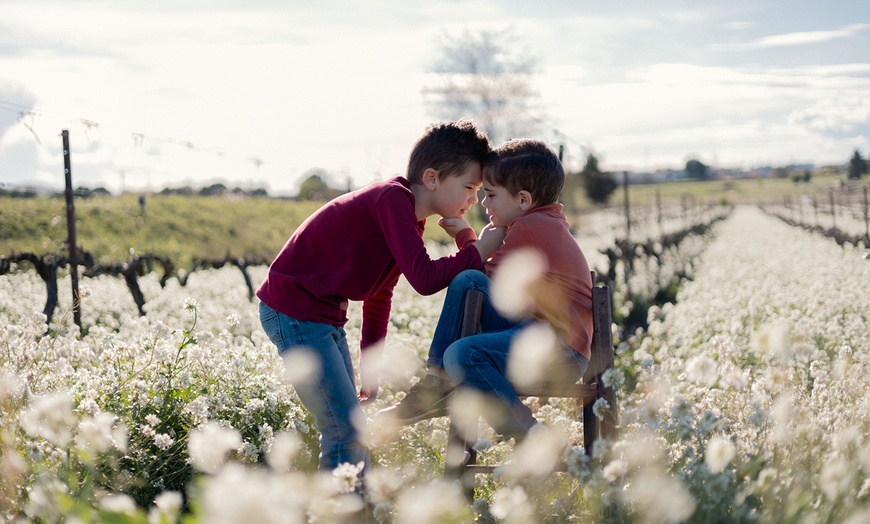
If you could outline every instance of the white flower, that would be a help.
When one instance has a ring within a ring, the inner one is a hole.
[[[505,316],[514,318],[519,316],[533,304],[529,288],[547,269],[547,261],[539,251],[529,248],[524,248],[512,252],[499,263],[498,269],[493,276],[491,288],[491,295],[494,306]]]
[[[534,323],[524,328],[515,335],[511,341],[511,350],[508,357],[507,371],[508,379],[518,387],[525,387],[546,381],[552,365],[558,357],[558,351],[559,343],[555,333],[549,324],[543,323]]]
[[[148,414],[147,416],[146,414],[145,420],[147,424],[153,427],[157,426],[161,421],[156,415],[152,414]]]
[[[292,467],[293,462],[303,443],[300,437],[294,432],[286,431],[280,433],[274,437],[271,447],[266,456],[267,462],[272,469],[280,472],[287,471]]]
[[[602,470],[602,475],[607,481],[612,483],[615,482],[626,475],[628,471],[628,463],[625,461],[620,459],[616,459],[609,462]]]
[[[148,517],[149,524],[172,524],[176,523],[183,504],[183,497],[178,491],[164,491],[154,499],[154,506],[151,507]]]
[[[215,473],[221,468],[228,452],[239,448],[242,444],[241,436],[235,429],[225,428],[216,422],[210,420],[205,425],[190,432],[188,450],[194,468],[205,473]]]
[[[642,515],[641,522],[660,523],[681,522],[687,520],[693,513],[697,503],[682,482],[663,472],[650,469],[641,471],[628,486],[624,494],[628,501],[636,506]]]
[[[191,297],[187,297],[184,302],[184,309],[186,312],[193,313],[197,310],[199,306],[197,301]]]
[[[238,313],[236,312],[232,312],[226,317],[226,321],[229,327],[233,327],[237,326],[240,322],[240,317]]]
[[[713,472],[717,474],[722,472],[727,466],[736,454],[736,449],[733,443],[729,440],[720,436],[716,435],[708,441],[704,457],[706,466]]]
[[[114,513],[119,513],[134,516],[137,512],[137,506],[134,500],[127,495],[121,494],[114,494],[103,498],[100,502],[100,507],[105,510]]]
[[[514,448],[514,462],[507,463],[502,466],[503,471],[512,478],[543,477],[552,473],[557,467],[566,444],[565,438],[558,429],[541,424],[536,424],[529,431],[525,439]]]
[[[428,484],[416,486],[401,492],[396,502],[396,523],[401,524],[438,524],[442,522],[459,522],[469,517],[465,499],[460,493],[457,485],[443,480],[435,480]]]
[[[689,380],[696,383],[708,386],[712,386],[716,382],[717,376],[717,365],[711,358],[705,355],[699,355],[688,360],[686,364],[686,370]]]
[[[602,382],[605,387],[612,387],[617,388],[624,384],[625,379],[624,375],[621,370],[617,370],[614,368],[608,368],[602,375]]]
[[[259,447],[251,442],[244,442],[239,450],[240,458],[243,462],[253,463],[257,461],[259,457]]]
[[[89,415],[94,415],[99,412],[99,406],[96,401],[92,398],[85,398],[79,403],[78,410]]]
[[[846,460],[840,459],[825,462],[819,478],[819,485],[828,499],[835,500],[839,494],[844,492],[849,488],[853,475],[852,470]]]
[[[79,423],[76,438],[76,443],[79,448],[99,453],[106,451],[115,445],[115,437],[113,428],[116,418],[112,413],[103,412],[95,416],[83,420]]]
[[[493,500],[491,508],[492,515],[509,523],[524,523],[532,521],[533,517],[533,507],[529,500],[525,491],[519,486],[502,488],[493,493]]]
[[[59,393],[54,393],[38,397],[32,401],[28,409],[20,414],[20,420],[23,428],[30,436],[43,438],[59,446],[64,447],[71,441],[72,435],[70,429],[74,422],[70,395]]]
[[[603,398],[598,398],[593,405],[593,413],[599,420],[603,420],[607,414],[607,410],[611,408],[610,404],[607,400]]]
[[[355,465],[348,463],[339,464],[332,472],[333,477],[338,480],[338,489],[340,493],[351,493],[360,486],[360,474],[364,467],[364,463],[360,462]]]
[[[173,438],[167,434],[163,433],[159,433],[154,436],[154,442],[157,447],[162,450],[165,450],[172,446],[174,442]]]
[[[0,403],[1,403],[8,399],[11,400],[16,401],[24,396],[25,387],[25,383],[18,375],[4,371],[0,372]]]

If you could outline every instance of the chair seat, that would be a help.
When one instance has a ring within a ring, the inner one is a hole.
[[[574,384],[544,384],[521,388],[515,388],[519,397],[558,397],[595,400],[601,395],[597,386],[593,384],[584,384],[576,383]]]

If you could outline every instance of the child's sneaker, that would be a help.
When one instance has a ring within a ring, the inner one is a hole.
[[[449,398],[454,388],[453,384],[448,380],[428,373],[422,380],[412,387],[410,391],[399,404],[384,409],[378,412],[378,416],[387,416],[403,425],[412,424],[422,420],[448,415],[448,408]]]

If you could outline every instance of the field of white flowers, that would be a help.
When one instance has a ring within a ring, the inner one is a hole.
[[[622,418],[620,440],[595,447],[592,462],[585,458],[578,408],[565,400],[528,399],[545,426],[517,447],[484,430],[477,445],[485,462],[506,464],[496,475],[479,477],[475,504],[469,507],[455,483],[441,479],[449,421],[444,417],[401,428],[377,427],[370,417],[400,398],[421,373],[444,294],[420,298],[403,280],[396,291],[378,401],[365,408],[374,466],[365,479],[375,522],[467,522],[865,522],[870,521],[870,266],[864,249],[847,247],[789,226],[752,208],[739,208],[706,239],[689,242],[673,263],[691,267],[676,304],[650,308],[648,331],[617,335],[617,372],[609,378],[618,390]],[[317,438],[311,419],[285,381],[286,373],[301,372],[299,363],[282,363],[261,329],[239,270],[227,268],[193,273],[184,288],[171,279],[164,289],[153,274],[140,279],[148,314],[141,318],[122,280],[108,277],[84,280],[83,337],[71,321],[68,279],[61,281],[61,310],[47,331],[42,314],[45,286],[33,271],[0,276],[0,513],[8,522],[353,522],[360,511],[356,468],[350,465],[330,474],[316,472]],[[360,311],[353,303],[347,328],[351,348],[358,347]],[[257,283],[266,274],[264,267],[248,269]],[[658,279],[659,268],[632,278]],[[623,308],[625,298],[616,293],[615,308]],[[553,472],[561,462],[568,472]]]

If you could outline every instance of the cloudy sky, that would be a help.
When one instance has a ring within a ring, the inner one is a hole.
[[[439,37],[511,27],[517,49],[538,58],[534,82],[546,120],[536,136],[554,145],[564,144],[568,168],[579,169],[586,152],[594,150],[606,170],[680,168],[693,156],[714,167],[750,168],[765,165],[845,163],[855,150],[870,154],[870,2],[849,0],[676,0],[570,1],[486,0],[368,1],[206,0],[172,1],[82,0],[78,1],[0,0],[0,184],[64,187],[60,130],[70,130],[74,184],[131,190],[220,182],[245,187],[267,187],[272,194],[291,193],[310,168],[325,168],[335,183],[360,185],[404,173],[408,153],[417,137],[438,117],[429,112],[420,90],[438,81],[430,72],[439,55]]]

